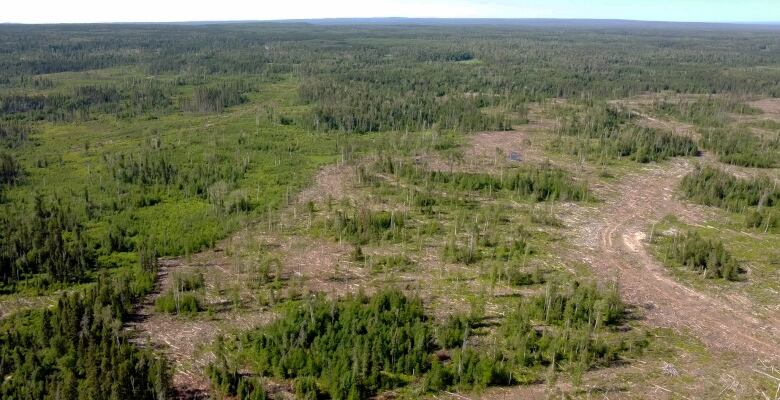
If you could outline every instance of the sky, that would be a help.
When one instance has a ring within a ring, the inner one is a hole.
[[[595,19],[624,19],[660,21],[733,22],[780,22],[780,0],[25,0],[2,0],[0,7],[0,22],[32,23],[212,21],[382,17],[494,18],[572,18]]]

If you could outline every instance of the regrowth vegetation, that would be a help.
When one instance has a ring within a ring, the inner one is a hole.
[[[683,178],[681,185],[681,189],[685,196],[694,201],[701,204],[719,207],[736,212],[742,212],[751,207],[776,207],[780,201],[780,189],[778,189],[777,184],[767,177],[751,178],[738,178],[717,168],[707,166],[700,168]]]
[[[732,115],[741,116],[761,114],[761,111],[746,104],[737,97],[729,96],[701,97],[694,100],[683,99],[679,101],[671,101],[667,99],[663,99],[654,103],[654,111],[668,117],[694,124],[700,128],[702,148],[713,152],[721,162],[747,167],[770,168],[776,166],[777,161],[780,157],[780,137],[776,134],[767,138],[763,138],[743,127],[735,128],[732,123]]]
[[[633,114],[602,104],[593,104],[587,106],[582,113],[566,114],[558,130],[559,136],[552,144],[553,148],[590,159],[605,161],[624,158],[641,163],[660,161],[677,156],[689,156],[698,154],[698,147],[691,139],[668,132],[639,126],[632,122]]]
[[[353,245],[352,263],[378,282],[394,275],[425,275],[433,262],[453,292],[469,285],[512,292],[511,296],[494,296],[498,312],[436,319],[419,298],[396,291],[334,299],[293,295],[262,305],[279,316],[272,324],[241,335],[236,349],[217,342],[215,364],[205,372],[217,397],[268,398],[266,377],[287,384],[303,397],[364,398],[390,390],[409,390],[416,396],[439,390],[463,390],[541,381],[563,371],[578,381],[584,370],[608,365],[645,344],[628,326],[616,290],[571,282],[541,260],[566,226],[554,216],[555,202],[589,201],[588,182],[569,168],[520,164],[482,170],[455,165],[471,132],[514,129],[525,123],[555,129],[532,119],[538,110],[557,112],[558,129],[550,144],[559,157],[610,163],[623,160],[645,164],[700,152],[693,140],[636,124],[637,115],[609,106],[608,100],[650,91],[719,94],[693,103],[659,103],[656,111],[704,127],[701,145],[729,163],[757,167],[777,166],[777,138],[730,129],[730,115],[749,116],[759,112],[734,99],[750,96],[780,96],[780,43],[774,31],[548,28],[521,26],[333,26],[261,23],[255,24],[0,26],[0,294],[14,301],[58,299],[57,304],[10,315],[0,323],[0,388],[3,398],[160,399],[170,393],[167,362],[133,341],[126,325],[133,310],[154,287],[158,256],[184,256],[212,246],[244,224],[259,221],[270,230],[292,226],[295,235],[320,235]],[[746,213],[746,226],[766,232],[777,225],[778,192],[766,179],[742,180],[704,169],[683,180],[684,192],[696,201]],[[370,201],[310,202],[307,228],[299,227],[295,193],[309,183],[320,166],[338,161],[357,164],[358,191],[370,192]],[[198,274],[175,275],[161,285],[153,312],[181,314],[196,322],[209,286]],[[669,256],[709,275],[731,279],[739,268],[718,243],[689,238]],[[263,282],[276,287],[287,278],[284,263],[263,252],[258,258]],[[427,155],[451,161],[448,169],[425,159]],[[772,122],[762,122],[755,130],[777,130]]]
[[[624,307],[613,290],[601,291],[594,286],[575,284],[566,288],[552,283],[546,287],[544,294],[521,300],[495,334],[501,346],[469,340],[477,329],[478,319],[457,317],[440,325],[427,316],[420,300],[394,291],[379,293],[371,297],[359,296],[333,301],[317,298],[289,307],[277,321],[242,338],[243,353],[251,367],[260,375],[294,380],[298,396],[305,398],[324,396],[337,399],[370,397],[382,390],[423,382],[423,390],[465,389],[536,381],[548,367],[579,375],[593,366],[605,366],[617,360],[623,352],[641,349],[643,340],[633,335],[619,334],[611,330],[624,320]]]
[[[741,270],[738,263],[720,241],[704,239],[694,232],[687,232],[683,234],[676,234],[659,239],[662,247],[663,261],[673,267],[685,267],[695,272],[701,273],[706,278],[720,278],[733,281],[740,279]]]
[[[780,135],[775,136],[774,140],[761,139],[754,134],[743,130],[738,130],[731,128],[710,128],[702,130],[702,145],[705,149],[710,150],[716,155],[721,162],[745,167],[766,168],[776,167],[780,156]]]
[[[405,181],[423,188],[450,190],[465,192],[476,192],[483,195],[488,195],[505,193],[518,198],[534,201],[580,201],[588,199],[588,191],[585,184],[575,181],[565,172],[558,169],[542,167],[529,167],[511,170],[497,176],[492,174],[484,173],[449,172],[428,170],[412,163],[401,160],[386,157],[375,164],[375,168],[378,172],[393,175]]]

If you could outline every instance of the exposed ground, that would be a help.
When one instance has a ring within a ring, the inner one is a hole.
[[[523,163],[539,164],[544,163],[559,163],[557,159],[544,152],[540,135],[547,134],[556,128],[557,122],[543,115],[543,109],[539,106],[534,106],[529,110],[528,123],[514,126],[512,130],[475,133],[467,136],[467,141],[463,149],[462,158],[454,159],[446,159],[436,154],[429,154],[425,156],[429,168],[442,171],[489,172],[497,172],[506,167]]]
[[[646,324],[656,328],[670,328],[670,335],[691,335],[702,342],[696,352],[688,348],[677,348],[674,354],[664,356],[671,364],[658,358],[587,373],[582,388],[574,389],[566,382],[525,387],[492,389],[478,397],[507,399],[514,398],[542,399],[574,394],[586,398],[703,398],[707,392],[722,398],[760,398],[773,399],[778,395],[757,389],[762,385],[780,385],[780,313],[776,308],[762,307],[737,294],[722,296],[699,292],[675,280],[662,264],[651,255],[647,247],[652,225],[667,215],[673,215],[694,226],[714,217],[714,211],[681,201],[675,194],[679,181],[697,162],[715,164],[740,178],[766,174],[773,176],[777,171],[737,167],[719,163],[711,154],[705,153],[699,161],[677,159],[670,162],[649,165],[614,182],[594,186],[594,190],[605,203],[590,207],[569,204],[562,215],[570,231],[572,249],[562,257],[570,261],[585,261],[603,281],[617,281],[625,301],[642,308]],[[642,124],[694,138],[698,136],[694,126],[641,114]],[[774,117],[780,116],[780,101],[763,101],[753,105]],[[641,104],[649,100],[641,97],[636,103]]]
[[[343,164],[326,166],[320,169],[315,177],[313,185],[308,188],[303,190],[298,197],[299,201],[303,203],[310,202],[321,202],[329,200],[327,199],[339,200],[350,195],[349,188],[353,186],[356,177],[352,166]]]
[[[273,302],[319,293],[331,297],[339,297],[360,292],[369,294],[378,288],[394,286],[423,298],[429,312],[442,319],[451,314],[469,312],[470,296],[488,290],[477,267],[449,263],[441,260],[439,245],[425,243],[413,250],[398,244],[369,245],[362,248],[366,259],[397,254],[408,254],[414,265],[405,270],[375,270],[352,259],[353,246],[330,238],[320,238],[306,233],[311,221],[308,212],[310,201],[319,212],[330,206],[340,207],[343,202],[364,206],[391,209],[403,206],[378,197],[369,189],[358,187],[353,166],[333,166],[320,169],[311,188],[306,190],[269,225],[263,222],[236,233],[233,237],[218,244],[216,248],[187,257],[162,260],[156,291],[146,299],[130,326],[139,333],[138,342],[147,342],[163,351],[175,365],[173,383],[179,397],[189,399],[206,397],[208,392],[208,381],[205,375],[205,367],[215,359],[212,345],[218,336],[237,334],[271,321],[274,317]],[[208,312],[201,312],[194,316],[170,315],[154,311],[154,300],[171,287],[172,275],[178,271],[204,273],[206,287],[200,295]],[[258,283],[258,265],[270,263],[267,272],[281,283],[275,290]],[[498,283],[489,289],[495,297],[515,296],[523,290]],[[498,306],[489,302],[484,305],[486,314],[494,316]],[[387,181],[387,185],[403,185],[402,183]]]
[[[147,297],[128,326],[138,333],[137,342],[148,343],[164,352],[174,367],[173,386],[181,398],[207,398],[208,382],[204,373],[205,367],[215,359],[211,346],[218,336],[249,329],[271,319],[273,315],[250,291],[249,280],[254,279],[248,271],[236,271],[235,266],[221,247],[214,250],[198,254],[188,258],[161,260],[158,276],[158,284],[154,293]],[[176,272],[199,272],[204,274],[206,286],[202,294],[204,305],[210,310],[208,315],[186,316],[156,312],[154,308],[155,300],[172,286],[172,275]]]
[[[691,160],[677,159],[666,163],[649,165],[612,183],[595,187],[597,195],[605,199],[603,203],[588,207],[569,205],[562,214],[570,233],[571,249],[562,255],[566,262],[585,261],[602,281],[617,281],[622,295],[627,302],[640,308],[644,323],[655,329],[670,329],[659,345],[671,348],[630,364],[586,373],[581,387],[575,389],[565,379],[553,385],[541,384],[524,387],[491,389],[477,397],[487,399],[545,399],[568,395],[586,398],[652,398],[673,399],[713,398],[706,395],[722,398],[775,398],[758,388],[768,380],[769,384],[780,376],[780,312],[776,309],[759,307],[743,296],[731,294],[726,297],[716,297],[708,293],[698,292],[675,280],[662,264],[651,255],[647,247],[649,228],[666,215],[675,215],[689,224],[698,224],[712,217],[713,210],[685,203],[675,196],[675,189],[681,178],[693,168]],[[699,340],[702,344],[688,345]]]
[[[646,247],[648,227],[667,215],[675,215],[691,224],[703,222],[706,210],[683,203],[675,198],[674,191],[680,179],[693,168],[688,160],[675,160],[666,164],[648,166],[643,171],[628,176],[613,186],[600,188],[607,199],[604,204],[593,208],[576,209],[565,218],[572,227],[572,240],[580,256],[605,280],[616,279],[626,300],[645,309],[647,321],[656,326],[673,328],[683,332],[690,332],[708,345],[724,350],[744,352],[752,357],[776,359],[780,356],[780,315],[768,310],[762,312],[746,305],[751,303],[743,299],[721,299],[697,292],[674,280],[662,264],[649,253]]]
[[[612,103],[630,108],[641,118],[638,123],[647,127],[673,132],[678,135],[690,137],[695,140],[699,140],[700,136],[695,125],[671,119],[654,116],[645,113],[640,110],[657,99],[657,95],[647,95],[627,100],[616,101]],[[780,182],[780,168],[755,168],[743,167],[719,162],[716,155],[709,151],[703,150],[699,162],[712,165],[740,178],[747,178],[765,175]],[[761,120],[780,121],[780,101],[776,99],[764,99],[748,103],[748,104],[761,110],[762,114],[746,116],[735,116],[736,120],[742,124]]]
[[[780,99],[774,98],[767,98],[765,99],[758,100],[747,103],[751,106],[759,109],[763,112],[762,116],[766,119],[771,119],[775,121],[780,121]]]
[[[25,310],[48,306],[56,303],[57,295],[27,296],[25,297],[11,295],[0,297],[0,320],[12,314]]]
[[[725,350],[738,351],[753,357],[777,360],[780,356],[780,314],[777,310],[761,309],[743,297],[731,294],[729,298],[718,298],[696,291],[674,280],[663,265],[651,255],[647,248],[647,241],[651,226],[667,215],[674,215],[689,224],[697,225],[713,217],[712,211],[680,200],[674,193],[681,179],[693,169],[693,161],[685,159],[676,159],[665,163],[648,165],[638,172],[629,174],[613,184],[607,184],[594,188],[598,195],[606,200],[604,204],[591,208],[570,208],[571,213],[564,217],[572,228],[572,241],[575,246],[575,254],[584,260],[604,279],[616,279],[627,302],[646,308],[646,320],[655,326],[672,328],[693,334],[709,346]],[[653,127],[696,138],[698,134],[692,125],[639,113],[644,123]],[[704,153],[700,162],[715,164],[733,174],[744,177],[765,174],[773,175],[774,171],[731,166],[720,163],[709,153]],[[780,116],[780,103],[771,99],[751,103],[772,118]],[[649,98],[641,97],[619,103],[634,109],[648,103]]]
[[[651,226],[669,214],[695,226],[714,217],[713,210],[682,202],[674,193],[682,176],[692,171],[696,162],[717,163],[708,153],[698,160],[680,159],[643,166],[613,180],[600,180],[591,187],[603,202],[586,205],[564,204],[556,210],[565,223],[569,246],[560,247],[559,262],[568,266],[585,262],[602,282],[618,282],[624,300],[639,309],[649,330],[669,333],[661,339],[662,354],[615,367],[587,372],[582,387],[575,388],[564,379],[555,384],[491,389],[477,396],[485,399],[544,398],[572,395],[588,398],[705,398],[698,395],[735,398],[763,397],[757,382],[780,375],[780,310],[759,307],[744,296],[703,293],[677,281],[646,247]],[[416,267],[406,271],[372,272],[350,259],[351,246],[326,239],[313,238],[290,231],[260,227],[240,232],[214,250],[163,263],[159,292],[166,290],[172,269],[197,270],[206,274],[206,301],[216,312],[191,318],[153,313],[153,296],[144,304],[134,325],[151,343],[166,349],[176,366],[174,385],[190,398],[203,394],[208,386],[202,371],[213,358],[210,345],[218,335],[237,333],[269,321],[274,317],[268,297],[286,298],[317,292],[337,297],[390,284],[421,295],[437,317],[468,309],[469,295],[486,289],[475,268],[442,262],[437,247],[426,244],[410,255]],[[593,176],[595,169],[545,153],[540,142],[556,123],[533,111],[530,123],[511,131],[479,133],[468,137],[462,159],[445,161],[437,155],[425,159],[430,168],[496,172],[511,163],[536,163],[549,162]],[[313,185],[299,196],[299,202],[283,212],[288,227],[308,225],[304,203],[312,202],[321,207],[332,200],[388,207],[386,201],[356,187],[355,167],[341,165],[322,168]],[[279,259],[279,276],[284,288],[271,295],[268,289],[252,286],[258,272],[250,267],[260,262],[249,255],[259,253],[258,249]],[[642,115],[644,124],[696,137],[694,126]],[[405,253],[406,248],[389,246],[365,247],[366,256]],[[491,293],[493,298],[517,295],[520,291],[499,284]],[[755,169],[728,169],[741,176],[756,173]],[[462,394],[444,393],[433,398],[470,398]],[[488,315],[498,312],[494,303],[484,305]]]
[[[545,154],[535,141],[534,134],[553,131],[557,126],[557,122],[544,116],[540,107],[536,106],[529,109],[528,124],[515,126],[515,130],[505,131],[486,132],[470,135],[468,144],[464,150],[465,159],[469,162],[482,161],[482,165],[496,164],[503,159],[508,159],[515,162],[538,163],[549,160],[549,156]]]
[[[206,366],[215,359],[212,346],[218,336],[242,333],[274,319],[272,306],[276,301],[308,295],[314,291],[340,297],[350,292],[357,292],[363,279],[357,268],[350,268],[346,260],[349,248],[332,242],[257,231],[248,228],[219,244],[216,249],[181,258],[161,260],[157,290],[145,300],[129,328],[139,331],[139,342],[147,341],[165,352],[174,365],[173,384],[180,398],[207,398],[208,382],[204,375]],[[208,311],[194,316],[171,315],[154,311],[154,300],[172,285],[172,275],[175,271],[204,273],[206,287],[200,294]],[[252,258],[259,247],[273,257],[270,261]],[[268,265],[267,270],[259,271],[257,265]],[[275,286],[270,281],[278,282]]]

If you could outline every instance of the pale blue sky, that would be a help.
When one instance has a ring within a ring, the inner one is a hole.
[[[372,0],[137,0],[114,1],[110,0],[7,0],[0,8],[0,22],[141,22],[291,19],[305,18],[364,17],[517,18],[587,18],[652,20],[660,21],[745,22],[780,22],[780,0]]]

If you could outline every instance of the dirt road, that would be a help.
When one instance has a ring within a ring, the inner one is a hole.
[[[689,160],[677,159],[666,163],[649,165],[615,183],[597,189],[600,197],[608,200],[594,207],[574,209],[567,219],[573,229],[573,240],[576,250],[572,256],[587,262],[602,279],[618,281],[622,295],[627,301],[646,310],[646,318],[652,325],[690,332],[709,346],[741,353],[749,357],[778,360],[780,356],[780,316],[768,312],[761,315],[746,301],[734,301],[698,292],[673,279],[663,266],[648,251],[645,239],[649,226],[670,213],[690,223],[703,220],[706,211],[686,204],[675,198],[674,191],[681,178],[694,168]]]

